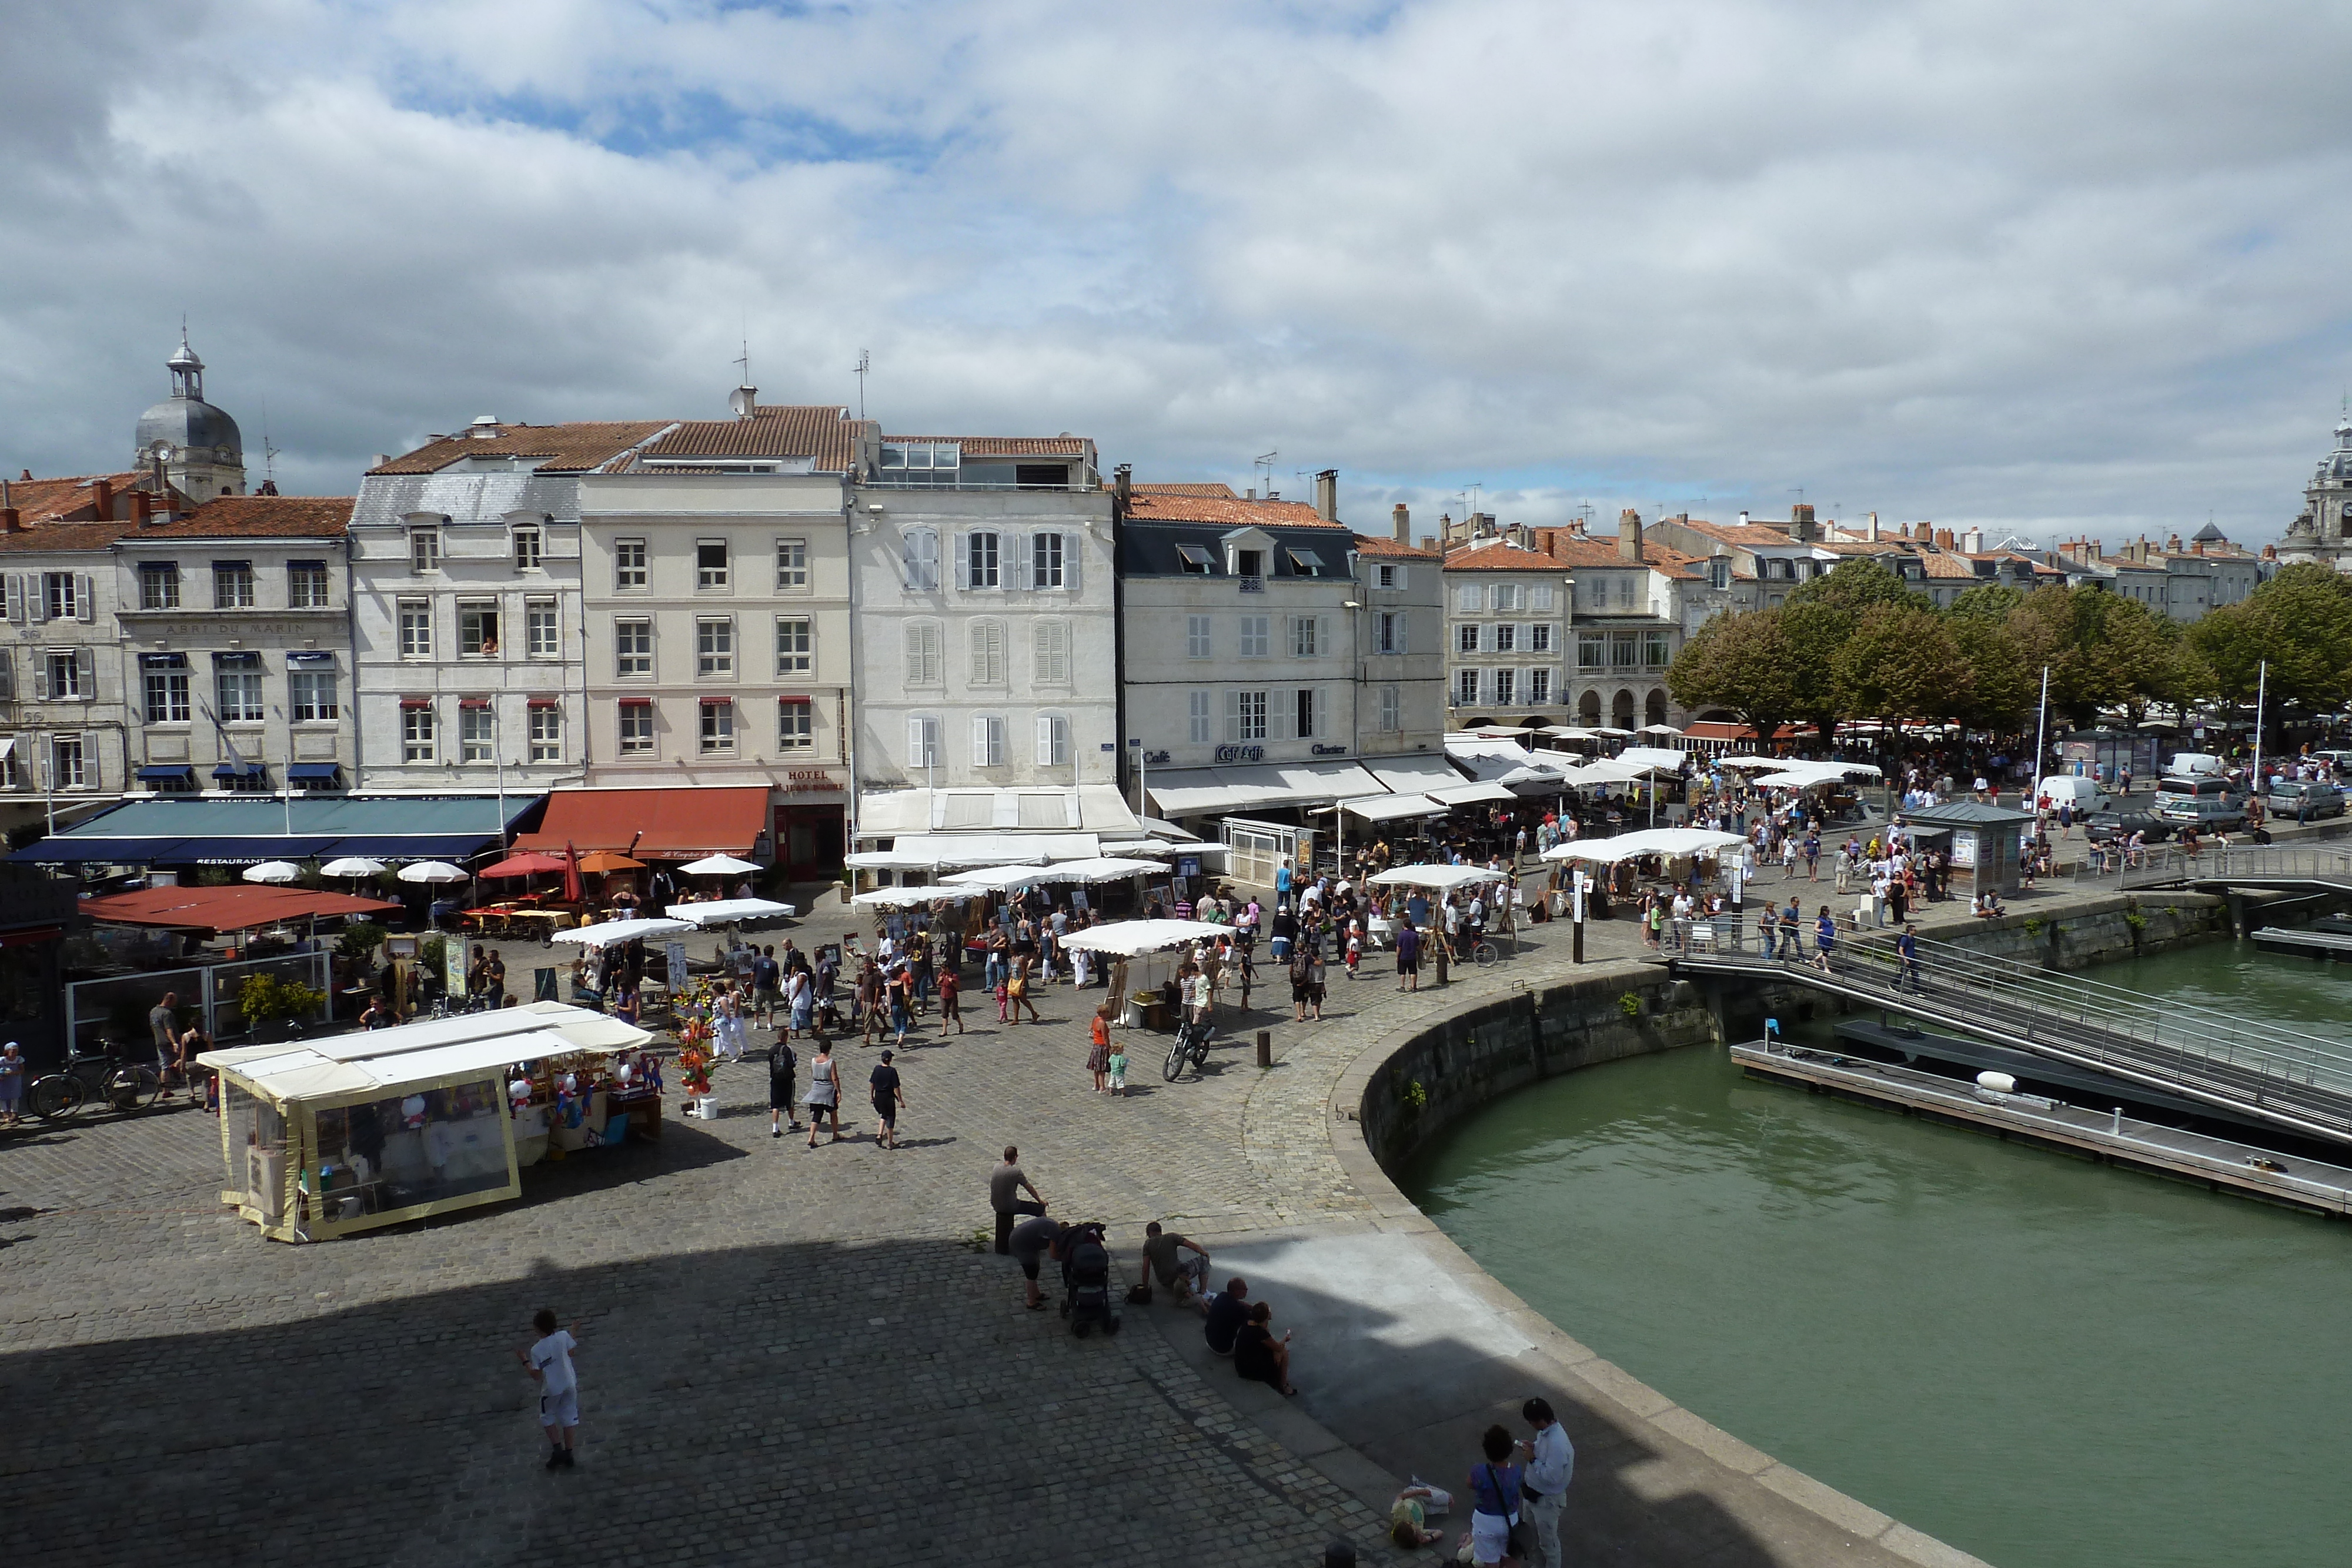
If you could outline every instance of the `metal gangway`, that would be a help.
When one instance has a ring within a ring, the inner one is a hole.
[[[2352,1144],[2352,1045],[2274,1026],[2254,1026],[2228,1014],[2045,969],[2024,960],[1988,957],[1966,947],[1916,938],[1916,967],[1906,966],[1892,932],[1840,933],[1826,967],[1818,962],[1810,926],[1800,944],[1769,954],[1748,929],[1725,917],[1668,962],[1680,974],[1802,985],[1845,999],[2246,1113],[2306,1135]]]
[[[2118,886],[2125,891],[2181,886],[2207,890],[2227,887],[2287,891],[2337,892],[2352,896],[2352,847],[2316,846],[2274,847],[2233,844],[2208,846],[2192,856],[2169,844],[2149,850],[2145,865],[2122,869]]]

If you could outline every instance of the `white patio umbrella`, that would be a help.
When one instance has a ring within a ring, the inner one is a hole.
[[[633,918],[611,921],[553,932],[553,941],[597,945],[652,936],[661,936],[695,930],[688,921],[661,918]]]
[[[323,876],[357,878],[382,874],[387,868],[385,862],[364,857],[344,857],[327,862],[321,869]]]
[[[242,874],[244,881],[260,883],[281,883],[294,882],[300,874],[299,868],[291,862],[284,861],[268,861],[247,868]]]
[[[459,867],[444,862],[424,861],[403,866],[397,873],[399,880],[414,883],[451,883],[468,880],[468,873]]]
[[[719,853],[684,864],[677,868],[681,873],[690,875],[729,875],[755,873],[763,869],[755,863],[722,853]]]

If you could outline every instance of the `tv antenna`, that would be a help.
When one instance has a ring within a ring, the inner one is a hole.
[[[261,400],[263,422],[263,437],[265,458],[265,483],[270,486],[271,493],[275,495],[274,476],[274,459],[280,450],[275,447],[270,439],[269,418],[266,393]]]
[[[739,385],[747,387],[751,384],[749,365],[748,337],[742,340],[741,351],[733,362],[739,366]]]
[[[859,389],[858,416],[861,421],[866,417],[866,379],[870,371],[870,350],[860,349],[857,362],[854,369],[854,374],[857,377]]]
[[[1262,472],[1262,488],[1271,493],[1271,480],[1274,463],[1279,455],[1277,450],[1258,456],[1253,460],[1254,468]]]

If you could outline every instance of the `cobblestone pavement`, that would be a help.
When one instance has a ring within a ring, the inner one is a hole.
[[[974,997],[966,1034],[909,1040],[901,1151],[882,1150],[856,1093],[843,1144],[768,1136],[762,1065],[722,1066],[715,1122],[669,1122],[663,1140],[532,1169],[521,1202],[311,1247],[267,1243],[219,1205],[218,1124],[188,1108],[0,1134],[0,1558],[13,1564],[268,1562],[509,1564],[576,1556],[623,1563],[1312,1563],[1332,1534],[1354,1537],[1370,1563],[1391,1560],[1363,1502],[1279,1444],[1136,1315],[1118,1338],[1074,1341],[1053,1312],[1024,1312],[1011,1261],[975,1250],[989,1167],[1010,1141],[1061,1218],[1104,1218],[1125,1239],[1154,1217],[1208,1236],[1360,1222],[1368,1207],[1330,1152],[1331,1090],[1365,1045],[1433,1009],[1567,973],[1568,927],[1536,926],[1522,955],[1410,996],[1370,956],[1361,980],[1334,977],[1323,1022],[1292,1023],[1285,988],[1261,986],[1255,1015],[1227,1013],[1207,1071],[1173,1085],[1160,1081],[1161,1037],[1139,1036],[1128,1099],[1097,1095],[1084,1069],[1086,1016],[1102,993],[1047,988],[1042,1025],[1002,1025]],[[545,1473],[526,1380],[509,1355],[541,1304],[583,1321],[583,1454],[578,1473]],[[1623,962],[1642,951],[1630,922],[1589,926],[1589,957]],[[853,1084],[875,1054],[852,1040],[840,1052]],[[508,952],[518,982],[549,956],[520,946]],[[1272,1033],[1273,1070],[1253,1064],[1257,1029]]]

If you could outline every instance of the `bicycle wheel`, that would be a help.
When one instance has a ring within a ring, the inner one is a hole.
[[[1494,964],[1499,957],[1498,949],[1490,942],[1482,940],[1476,944],[1473,949],[1473,956],[1475,963],[1482,967]]]
[[[1163,1065],[1163,1080],[1171,1082],[1176,1082],[1181,1076],[1189,1053],[1189,1043],[1181,1030],[1177,1039],[1170,1051]]]
[[[1196,1071],[1205,1066],[1213,1030],[1205,1026],[1199,1030],[1191,1043],[1190,1055],[1192,1062]]]
[[[35,1114],[45,1121],[71,1113],[82,1104],[86,1092],[79,1080],[68,1073],[54,1073],[36,1081],[29,1091],[28,1098]]]
[[[130,1065],[118,1070],[108,1081],[106,1094],[109,1103],[118,1109],[127,1112],[152,1108],[160,1098],[163,1087],[160,1074],[153,1069],[142,1065]]]

